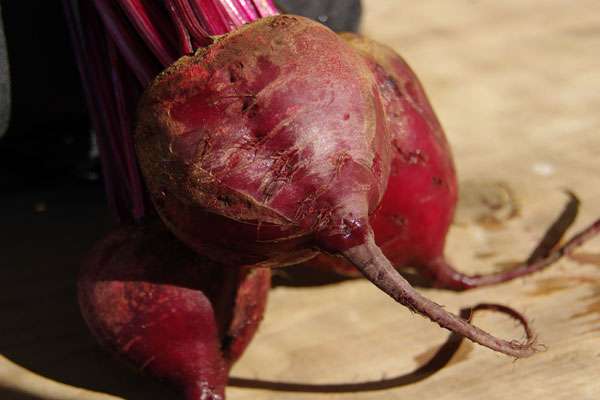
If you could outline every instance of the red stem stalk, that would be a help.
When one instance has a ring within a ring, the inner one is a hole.
[[[177,57],[169,46],[168,40],[164,35],[164,31],[160,31],[158,26],[153,23],[150,14],[142,0],[118,0],[121,7],[134,27],[145,43],[159,61],[165,67],[173,63]]]

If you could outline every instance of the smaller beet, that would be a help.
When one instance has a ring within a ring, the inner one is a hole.
[[[363,57],[375,77],[381,92],[391,136],[392,164],[387,188],[379,206],[370,216],[370,222],[374,232],[376,242],[396,268],[414,267],[421,274],[432,280],[436,286],[457,290],[463,290],[503,282],[538,271],[553,263],[562,255],[561,251],[550,253],[575,218],[579,203],[576,197],[569,193],[570,200],[562,214],[548,230],[546,237],[526,262],[510,270],[486,275],[467,275],[455,269],[444,257],[445,241],[453,216],[457,200],[457,181],[450,148],[441,125],[416,75],[405,61],[390,48],[367,38],[355,34],[345,33],[340,36]],[[322,254],[308,264],[349,276],[359,276],[360,272],[345,259],[327,254]],[[576,245],[568,248],[573,249],[582,243],[575,238]]]
[[[96,244],[86,262],[78,281],[78,294],[82,313],[91,331],[102,345],[132,366],[173,386],[184,399],[224,400],[229,369],[243,352],[255,333],[263,314],[270,285],[270,271],[266,269],[223,268],[190,252],[158,223],[143,227],[124,227],[113,232]]]

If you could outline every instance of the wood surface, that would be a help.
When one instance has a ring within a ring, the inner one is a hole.
[[[509,0],[501,1],[449,0],[366,0],[363,33],[395,48],[408,60],[422,80],[452,144],[462,188],[460,206],[447,245],[447,255],[462,271],[494,272],[526,257],[566,201],[563,189],[571,189],[581,197],[582,207],[575,229],[581,228],[600,215],[600,3],[596,0]],[[282,271],[271,294],[265,320],[252,346],[233,370],[234,377],[306,384],[350,383],[387,380],[400,376],[398,388],[356,393],[297,393],[229,387],[228,400],[390,399],[599,399],[600,391],[600,239],[594,239],[569,260],[563,260],[549,270],[502,285],[461,293],[423,288],[419,290],[451,311],[481,302],[498,302],[526,313],[546,350],[528,359],[516,361],[465,341],[446,367],[415,383],[414,371],[427,362],[447,337],[448,333],[395,303],[363,280],[290,285],[298,273]],[[93,342],[78,315],[73,286],[78,260],[89,245],[107,226],[92,212],[85,222],[51,218],[45,235],[52,236],[52,221],[61,229],[72,229],[69,237],[45,239],[44,247],[32,249],[21,242],[22,265],[2,266],[2,318],[0,328],[0,380],[2,399],[169,399],[168,391],[111,361]],[[504,337],[520,339],[523,331],[507,318],[489,312],[476,315],[473,323]],[[59,261],[45,262],[45,254],[61,253]]]

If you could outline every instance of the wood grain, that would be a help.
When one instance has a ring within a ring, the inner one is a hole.
[[[562,190],[568,188],[579,194],[583,205],[575,228],[581,228],[600,214],[600,2],[594,0],[507,0],[502,2],[487,0],[419,1],[365,0],[366,13],[363,30],[366,34],[397,49],[420,75],[452,144],[463,189],[459,213],[448,242],[448,257],[464,271],[493,271],[525,257],[566,201]],[[466,342],[446,367],[424,380],[384,391],[353,393],[291,393],[233,387],[228,389],[229,400],[391,399],[579,399],[600,399],[600,265],[600,240],[596,239],[578,252],[577,256],[541,273],[506,284],[459,294],[443,290],[421,289],[423,293],[452,311],[484,301],[506,304],[525,312],[547,350],[518,362]],[[315,286],[278,286],[272,291],[268,311],[257,338],[231,374],[236,377],[311,384],[344,383],[379,380],[410,373],[426,362],[447,337],[447,332],[402,308],[362,280]],[[0,335],[2,351],[11,361],[50,379],[128,399],[165,399],[169,396],[159,387],[118,366],[94,346],[77,314],[72,285],[81,247],[66,257],[69,268],[57,278],[48,272],[48,266],[11,266],[21,272],[3,273],[3,279],[14,279],[9,301],[2,301],[3,313],[14,326],[3,326]],[[475,317],[474,323],[506,338],[521,338],[522,332],[506,317],[483,312]],[[0,359],[0,384],[36,378]],[[32,285],[43,289],[52,303],[41,307],[25,295]],[[507,203],[499,210],[489,210],[477,200],[490,195]],[[486,215],[496,217],[498,224],[481,223]],[[517,216],[511,218],[505,207],[518,208]],[[44,267],[44,283],[34,279]],[[11,396],[17,396],[18,385],[12,384]],[[87,399],[107,398],[89,393]],[[86,246],[92,237],[81,239]],[[45,391],[40,383],[38,397]],[[63,244],[60,251],[71,249]]]

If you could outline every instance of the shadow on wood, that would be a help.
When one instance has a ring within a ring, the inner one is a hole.
[[[76,295],[75,283],[81,260],[94,241],[102,236],[111,225],[103,193],[99,187],[45,192],[20,193],[1,197],[0,202],[2,229],[6,234],[2,239],[2,260],[0,268],[0,307],[2,311],[2,321],[0,325],[0,352],[16,364],[48,378],[74,386],[112,394],[133,400],[172,398],[168,389],[122,366],[101,350],[87,329],[80,315]],[[23,396],[0,389],[2,399],[28,399]],[[45,204],[41,208],[35,204]]]

